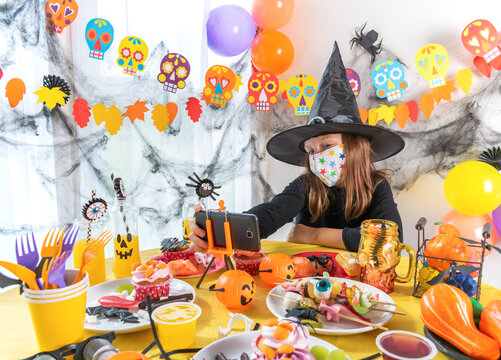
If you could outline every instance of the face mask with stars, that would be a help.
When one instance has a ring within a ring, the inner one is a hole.
[[[323,183],[329,187],[335,185],[339,180],[341,176],[345,157],[343,149],[343,143],[330,148],[317,154],[309,155],[309,163],[311,171],[324,182]]]

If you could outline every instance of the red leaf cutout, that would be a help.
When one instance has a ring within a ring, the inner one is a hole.
[[[144,105],[148,102],[146,101],[141,101],[137,100],[133,105],[126,106],[126,113],[125,111],[124,117],[129,117],[129,118],[132,124],[136,119],[137,119],[145,121],[144,120],[144,113],[150,110]]]
[[[202,113],[202,107],[200,103],[200,100],[194,97],[190,97],[186,103],[186,109],[190,118],[194,123],[198,122]]]
[[[419,112],[419,108],[417,102],[415,101],[410,101],[406,103],[406,104],[409,110],[409,116],[412,121],[415,122],[417,121]]]
[[[87,101],[83,99],[79,98],[77,98],[74,102],[73,109],[73,113],[75,122],[82,128],[86,127],[88,124],[91,114],[90,108]]]
[[[473,61],[476,68],[484,75],[489,78],[490,78],[491,72],[491,66],[483,57],[477,56],[476,56]]]

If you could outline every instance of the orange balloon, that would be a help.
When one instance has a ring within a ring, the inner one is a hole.
[[[476,241],[480,244],[482,240],[482,235],[483,225],[486,223],[490,223],[492,227],[491,236],[487,241],[489,244],[494,245],[498,235],[494,226],[490,214],[478,215],[465,215],[455,210],[451,210],[442,217],[441,222],[454,225],[459,230],[460,236],[469,239]],[[474,248],[470,247],[469,261],[479,261],[481,257],[482,248],[478,247]],[[485,255],[487,256],[490,252],[490,251],[486,249]]]
[[[270,30],[281,28],[288,23],[294,11],[294,0],[255,0],[253,3],[251,13],[255,22],[260,28]]]
[[[252,62],[257,69],[261,71],[266,71],[278,75],[286,71],[292,63],[294,56],[294,48],[289,38],[281,32],[274,30],[263,30],[257,34],[252,43],[251,50],[251,54]]]

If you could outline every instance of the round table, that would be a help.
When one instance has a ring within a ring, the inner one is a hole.
[[[39,352],[27,304],[17,288],[0,294],[0,313],[2,320],[2,325],[0,329],[0,358],[5,359],[18,359],[30,356]],[[202,308],[203,312],[197,323],[196,347],[203,347],[218,339],[218,326],[226,327],[229,319],[228,311],[222,304],[218,302],[213,292],[209,292],[208,286],[216,281],[221,272],[207,276],[201,288],[197,290],[196,303]],[[389,294],[397,304],[397,310],[405,312],[407,316],[395,315],[386,326],[391,330],[405,330],[423,334],[423,324],[419,316],[419,299],[412,296],[412,287],[413,281],[406,284],[396,284],[394,293]],[[382,331],[375,330],[362,334],[346,336],[331,336],[319,335],[319,337],[344,350],[353,360],[360,359],[378,352],[375,342],[375,337]],[[257,293],[249,309],[242,313],[262,324],[266,319],[274,317],[266,306],[266,297],[269,289],[256,275]],[[121,350],[143,351],[154,339],[150,330],[145,330],[140,332],[125,334],[118,334],[113,345]],[[312,245],[267,241],[261,241],[264,253],[282,252],[289,255],[309,251],[323,251],[330,252],[338,250]],[[486,284],[482,284],[481,303],[486,304],[493,300],[501,298],[501,290],[495,288]],[[160,254],[160,250],[148,250],[140,253],[143,261]],[[403,258],[397,269],[398,274],[405,272],[407,267],[407,258]],[[112,280],[113,276],[111,269],[112,259],[107,259],[107,267],[108,279]],[[146,354],[153,359],[158,358],[159,351],[155,348]],[[235,331],[243,330],[243,325],[240,321],[235,324]],[[199,278],[185,279],[194,287]],[[436,359],[450,359],[440,352]],[[97,334],[86,331],[86,337]],[[177,359],[186,359],[187,355],[177,357]]]

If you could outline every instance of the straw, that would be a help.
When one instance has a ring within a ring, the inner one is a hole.
[[[122,202],[119,201],[120,205],[120,210],[122,217],[126,230],[127,234],[130,234],[130,232],[126,217],[125,213],[123,209],[123,205]],[[120,200],[120,195],[118,192],[118,191],[115,186],[115,178],[113,173],[112,172],[111,177],[113,184],[114,189],[118,200]]]
[[[87,243],[89,243],[91,238],[91,226],[92,222],[90,219],[88,223],[87,239]],[[96,191],[95,188],[93,191],[92,189],[92,194],[91,196],[93,202],[95,199]]]

